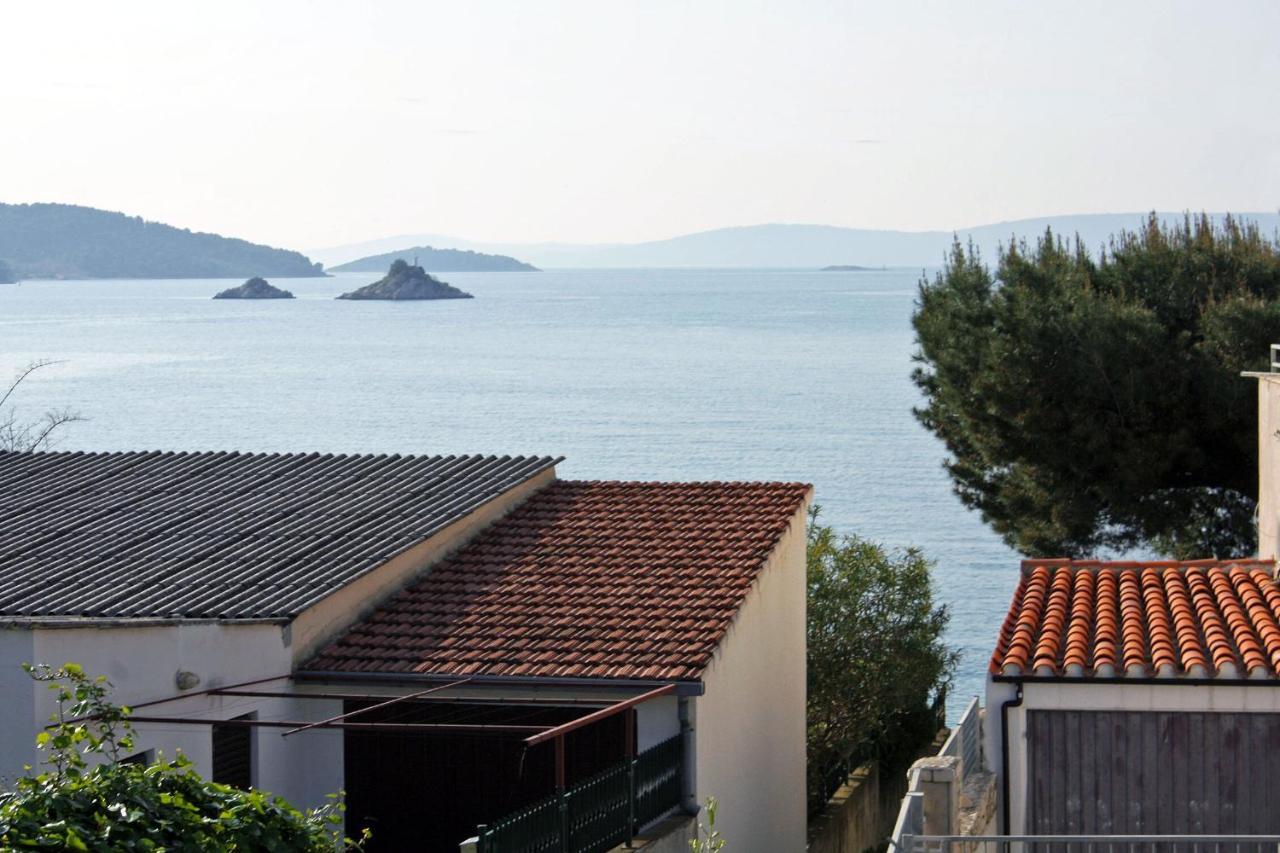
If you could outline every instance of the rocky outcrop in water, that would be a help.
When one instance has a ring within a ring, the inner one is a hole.
[[[289,291],[274,287],[261,277],[252,277],[239,286],[225,290],[215,295],[213,299],[291,299],[295,296]]]
[[[354,291],[340,295],[337,299],[362,300],[426,300],[449,299],[471,299],[472,295],[435,278],[425,272],[421,266],[411,265],[399,258],[392,264],[386,277]]]

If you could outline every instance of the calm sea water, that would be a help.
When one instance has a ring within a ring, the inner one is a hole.
[[[940,593],[953,611],[950,639],[965,653],[951,712],[981,689],[985,662],[1016,578],[1018,558],[955,499],[942,467],[942,446],[914,422],[910,318],[919,271],[828,273],[776,270],[576,270],[442,276],[476,296],[474,300],[397,303],[333,301],[333,296],[380,277],[371,273],[277,282],[300,297],[292,301],[212,301],[226,281],[73,281],[0,286],[0,377],[35,357],[63,360],[25,387],[18,404],[31,415],[53,406],[74,406],[90,419],[61,434],[59,449],[232,449],[271,451],[564,454],[560,475],[573,478],[802,480],[813,483],[827,523],[896,546],[916,545],[936,561]]]

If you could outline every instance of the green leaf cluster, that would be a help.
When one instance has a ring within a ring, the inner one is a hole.
[[[817,507],[810,518],[807,545],[807,700],[809,791],[822,797],[822,772],[832,761],[851,758],[858,761],[874,758],[895,766],[913,755],[921,741],[933,736],[938,724],[930,705],[949,685],[959,657],[942,639],[950,616],[945,606],[935,604],[931,562],[915,549],[892,551],[858,536],[838,536],[831,527],[817,523]]]
[[[1083,556],[1143,547],[1176,557],[1237,556],[1252,553],[1255,543],[1253,516],[1257,486],[1256,390],[1240,372],[1267,369],[1269,344],[1280,341],[1280,243],[1229,217],[1220,224],[1203,215],[1166,228],[1152,214],[1143,229],[1119,234],[1098,257],[1047,232],[1033,246],[1018,241],[1001,250],[993,272],[972,247],[955,244],[941,273],[921,283],[914,323],[918,345],[915,381],[926,397],[916,417],[945,443],[949,456],[946,466],[958,494],[1015,549],[1039,556]]]
[[[48,728],[37,737],[37,745],[46,755],[46,772],[28,772],[11,790],[0,792],[0,850],[141,851],[196,853],[200,851],[298,851],[331,853],[341,845],[342,805],[336,794],[330,807],[303,813],[282,799],[260,791],[242,790],[202,779],[183,755],[146,764],[119,761],[135,745],[127,709],[109,703],[110,684],[103,677],[91,678],[75,663],[56,669],[48,666],[25,667],[35,680],[47,682],[57,695],[57,710]]]

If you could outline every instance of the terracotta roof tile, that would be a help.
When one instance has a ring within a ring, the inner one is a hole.
[[[1199,677],[1280,677],[1280,591],[1271,561],[1120,562],[1027,560],[990,664],[991,673],[1009,675],[1064,676]]]
[[[558,481],[539,492],[321,652],[304,669],[324,671],[682,680],[698,678],[776,544],[811,489],[795,483],[655,483]]]

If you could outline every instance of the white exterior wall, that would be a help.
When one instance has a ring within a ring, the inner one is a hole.
[[[1009,709],[1008,718],[1010,835],[1026,833],[1026,791],[1028,778],[1027,731],[1027,712],[1033,710],[1232,712],[1280,713],[1280,684],[1259,681],[1259,686],[1150,684],[1136,678],[1133,684],[1024,683],[1022,705]],[[1000,703],[1015,695],[1014,685],[988,680],[988,746],[1000,741]],[[988,753],[999,784],[1003,770],[998,751]]]
[[[1258,378],[1259,442],[1259,501],[1257,511],[1258,535],[1259,541],[1258,556],[1265,559],[1277,557],[1280,532],[1280,435],[1276,435],[1280,427],[1280,374],[1249,374]]]
[[[24,764],[35,764],[34,738],[37,732],[36,694],[33,683],[20,666],[33,661],[33,632],[28,630],[0,629],[0,718],[5,722],[0,727],[0,787],[6,787],[16,778],[22,775]]]
[[[805,529],[808,508],[806,500],[768,560],[703,677],[705,693],[692,702],[695,749],[694,788],[700,806],[712,795],[720,802],[716,825],[736,853],[800,853],[806,846],[805,748],[806,684],[806,606]]]
[[[202,681],[191,692],[290,673],[291,656],[284,627],[276,623],[234,624],[207,622],[185,622],[142,626],[0,629],[0,712],[11,723],[0,727],[0,778],[21,776],[23,764],[38,765],[41,757],[33,739],[56,709],[53,692],[29,679],[19,666],[25,662],[50,664],[79,663],[91,675],[106,675],[114,686],[111,697],[115,703],[133,705],[179,695],[174,676],[180,670],[196,673]],[[280,728],[254,729],[255,784],[303,808],[326,804],[326,795],[342,788],[342,750],[339,732],[309,732],[282,739]],[[319,719],[341,712],[339,701],[260,699],[197,695],[136,710],[136,715],[226,719],[254,712],[262,719]],[[211,728],[199,725],[137,724],[135,752],[152,750],[170,757],[180,751],[194,762],[196,770],[207,777],[211,771]],[[263,689],[286,689],[287,680],[258,685]]]

